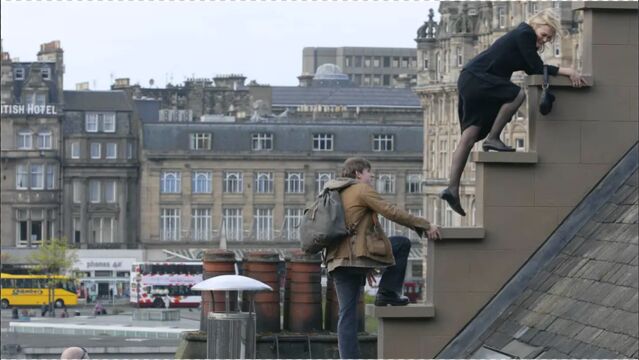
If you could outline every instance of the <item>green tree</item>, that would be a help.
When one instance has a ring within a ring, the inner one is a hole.
[[[77,252],[68,243],[66,238],[55,239],[55,238],[48,241],[43,241],[40,247],[31,255],[31,259],[36,265],[36,269],[40,272],[44,273],[47,277],[47,285],[49,289],[49,302],[50,316],[55,316],[55,293],[56,281],[53,276],[56,275],[64,275],[70,272],[77,260]]]

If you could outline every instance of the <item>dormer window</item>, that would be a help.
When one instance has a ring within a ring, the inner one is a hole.
[[[19,67],[14,69],[14,80],[24,80],[25,76],[25,72],[24,68]]]
[[[50,80],[51,78],[51,70],[49,67],[46,67],[42,68],[40,72],[41,72],[41,76],[43,80]]]

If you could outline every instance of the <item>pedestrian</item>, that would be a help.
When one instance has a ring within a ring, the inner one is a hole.
[[[543,73],[544,65],[538,53],[543,51],[546,44],[560,36],[561,24],[552,9],[544,9],[497,40],[487,49],[468,62],[461,71],[458,80],[458,112],[461,131],[461,137],[453,154],[448,187],[440,193],[440,197],[447,202],[452,209],[462,216],[466,215],[460,201],[459,190],[460,179],[470,153],[475,143],[485,138],[482,147],[484,151],[516,151],[501,141],[500,136],[503,129],[524,101],[525,93],[521,88],[510,81],[513,72],[522,70],[530,75]],[[585,84],[585,80],[575,69],[546,65],[549,75],[563,75],[568,76],[574,87],[580,87]]]
[[[85,348],[81,347],[67,347],[62,353],[60,359],[90,359],[88,352]]]
[[[406,262],[395,259],[393,253],[394,246],[399,254],[406,252],[406,237],[392,242],[387,238],[378,220],[378,214],[392,221],[410,228],[433,239],[439,239],[439,230],[437,226],[429,223],[426,219],[414,216],[383,199],[374,188],[370,162],[362,158],[348,158],[343,165],[342,178],[330,181],[325,187],[336,189],[343,188],[340,192],[346,223],[353,235],[348,237],[328,248],[326,256],[327,268],[334,282],[339,304],[338,331],[338,347],[341,358],[355,359],[361,357],[357,335],[357,304],[361,289],[367,278],[372,286],[373,278],[372,270],[387,268],[380,282],[383,289],[376,299],[376,303],[383,305],[403,305],[407,303],[401,295],[401,291]]]

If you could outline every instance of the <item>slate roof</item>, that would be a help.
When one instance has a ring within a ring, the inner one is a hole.
[[[355,154],[372,152],[372,140],[374,134],[394,134],[394,152],[377,153],[386,156],[396,156],[409,155],[422,156],[423,140],[423,129],[421,125],[361,124],[280,123],[147,123],[143,125],[144,141],[143,146],[145,150],[165,152],[169,151],[189,151],[191,133],[212,133],[212,142],[211,153],[233,153],[244,152],[251,153],[251,144],[252,134],[264,132],[273,134],[273,150],[268,152],[261,152],[266,154],[289,153],[303,153],[312,152],[313,140],[313,134],[322,133],[329,133],[334,134],[334,151],[321,153],[346,153]]]
[[[466,348],[458,357],[473,357],[474,352],[484,346],[522,358],[637,358],[639,354],[639,324],[638,215],[638,197],[637,145],[626,157],[633,155],[630,170],[618,181],[619,185],[609,191],[601,207],[592,210],[595,215],[586,221],[553,258],[536,273],[515,299],[481,336],[471,344],[465,344]],[[439,356],[448,357],[456,354],[444,353]]]
[[[333,105],[369,107],[388,107],[421,108],[420,102],[418,96],[410,89],[405,88],[361,87],[306,87],[284,86],[274,86],[272,89],[272,105],[275,107],[306,105]]]
[[[72,110],[85,111],[133,111],[133,106],[125,91],[64,91],[64,110],[68,111]]]

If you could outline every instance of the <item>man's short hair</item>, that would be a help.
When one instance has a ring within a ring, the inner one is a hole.
[[[356,174],[364,171],[365,170],[371,170],[371,165],[369,161],[363,158],[357,157],[351,157],[346,160],[343,165],[342,173],[342,177],[352,178],[356,178]]]

